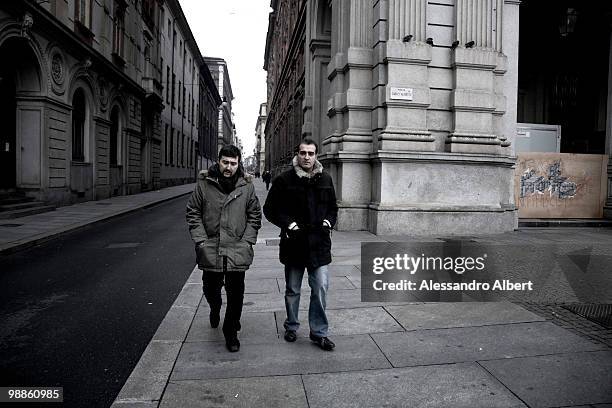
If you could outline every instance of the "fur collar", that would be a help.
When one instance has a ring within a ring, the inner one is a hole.
[[[317,174],[322,173],[323,169],[323,167],[321,163],[317,160],[315,160],[314,166],[312,172],[308,173],[301,168],[298,163],[298,159],[296,154],[296,156],[294,156],[292,164],[295,171],[298,177],[303,178],[303,177],[307,178],[311,178],[315,176]]]

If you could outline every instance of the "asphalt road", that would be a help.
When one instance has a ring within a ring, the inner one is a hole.
[[[193,248],[185,222],[185,207],[187,195],[148,209],[144,209],[68,235],[28,250],[0,258],[0,386],[64,386],[64,406],[81,407],[106,407],[110,406],[192,271],[195,262]]]

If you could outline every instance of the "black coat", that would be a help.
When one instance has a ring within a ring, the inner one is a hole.
[[[331,229],[323,227],[323,220],[327,219],[333,228],[336,222],[338,210],[333,182],[330,176],[325,172],[319,172],[310,178],[298,176],[293,168],[275,177],[263,208],[264,214],[269,221],[281,228],[279,254],[281,264],[314,268],[331,263]],[[298,231],[289,231],[288,226],[295,221],[299,227]]]

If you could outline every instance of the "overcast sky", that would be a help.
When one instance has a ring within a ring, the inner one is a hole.
[[[252,155],[255,144],[255,128],[260,103],[266,102],[266,73],[263,69],[265,45],[268,22],[270,0],[179,0],[201,52],[205,56],[219,57],[226,60],[234,97],[233,104],[237,133],[243,144],[245,157]]]

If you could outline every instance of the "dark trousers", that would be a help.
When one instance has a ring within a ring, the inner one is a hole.
[[[227,297],[226,312],[222,329],[226,338],[235,336],[237,332],[241,329],[240,320],[242,311],[245,285],[244,286],[245,272],[214,272],[203,270],[203,289],[204,295],[212,311],[219,313],[222,304],[221,289],[224,285]]]

